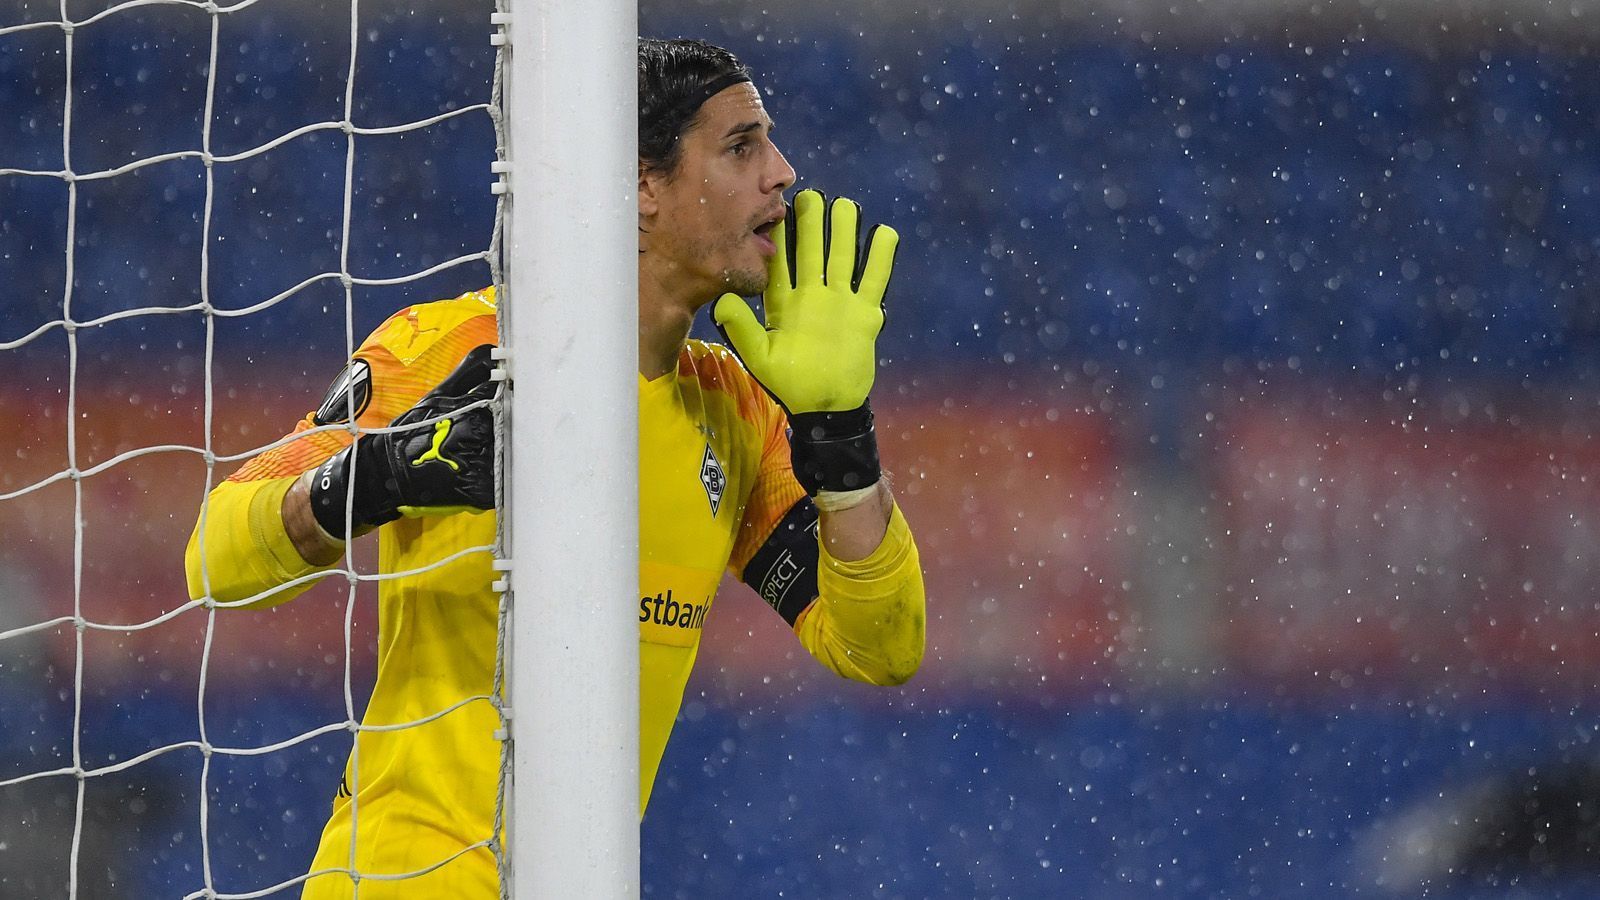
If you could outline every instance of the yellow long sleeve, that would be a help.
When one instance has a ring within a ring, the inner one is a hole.
[[[210,492],[204,524],[206,572],[212,597],[221,602],[240,601],[320,569],[304,561],[290,540],[282,521],[281,506],[285,495],[298,476],[291,476],[244,482],[225,481]],[[200,541],[202,524],[198,521],[186,547],[185,564],[189,596],[197,600],[206,593],[202,579]],[[311,581],[272,594],[249,606],[261,609],[286,602],[309,588],[315,581]]]
[[[893,508],[885,537],[876,550],[864,560],[846,562],[832,558],[821,541],[821,563],[818,574],[818,598],[796,622],[796,632],[802,644],[818,661],[843,677],[877,685],[897,685],[906,682],[919,667],[924,653],[926,623],[925,594],[919,555],[908,525],[897,505]]]

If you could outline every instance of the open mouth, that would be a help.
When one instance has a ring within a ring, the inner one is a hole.
[[[782,219],[774,219],[761,224],[752,230],[764,252],[770,254],[776,252],[776,247],[772,237],[773,232],[777,224]]]

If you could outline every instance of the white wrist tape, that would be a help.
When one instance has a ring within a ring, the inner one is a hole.
[[[880,486],[876,483],[863,488],[846,491],[819,491],[812,499],[820,512],[837,512],[849,509],[864,503],[878,492]]]

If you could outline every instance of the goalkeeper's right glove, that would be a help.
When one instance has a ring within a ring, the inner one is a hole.
[[[494,507],[494,427],[492,411],[485,405],[458,413],[469,404],[492,398],[496,394],[490,344],[473,349],[450,375],[392,423],[393,427],[414,426],[399,431],[365,434],[313,472],[309,496],[314,516],[323,529],[337,540],[346,540],[351,532],[388,523],[404,515],[441,515]],[[349,533],[346,529],[346,498],[350,498]]]
[[[859,246],[860,209],[854,202],[840,198],[829,204],[819,191],[805,189],[797,194],[786,220],[773,231],[777,252],[769,264],[764,326],[741,296],[725,293],[713,308],[715,322],[749,371],[786,411],[791,427],[790,440],[794,474],[809,495],[859,491],[878,482],[881,474],[869,396],[877,365],[875,342],[884,322],[883,305],[899,237],[891,227],[874,226]]]

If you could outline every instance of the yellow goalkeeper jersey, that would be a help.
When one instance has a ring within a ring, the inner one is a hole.
[[[867,560],[842,563],[817,550],[815,511],[791,472],[784,415],[725,347],[689,340],[673,373],[639,384],[640,460],[639,597],[635,608],[640,628],[640,807],[643,811],[692,667],[703,627],[723,571],[741,575],[790,623],[811,654],[840,675],[876,684],[900,683],[917,667],[923,650],[923,589],[915,545],[897,509],[881,547]],[[491,836],[501,757],[497,717],[489,701],[497,634],[497,597],[491,591],[493,512],[402,518],[378,529],[380,571],[411,574],[379,581],[378,672],[363,725],[409,727],[360,733],[304,888],[307,899],[351,896],[351,866],[363,876],[423,875],[398,880],[361,878],[360,897],[499,897],[496,864],[484,842]],[[204,525],[204,580],[199,523],[185,556],[191,595],[234,601],[260,596],[257,607],[285,602],[307,586],[278,587],[317,570],[298,555],[284,529],[279,508],[293,481],[349,444],[347,430],[314,431],[253,458],[210,494]],[[297,424],[294,434],[349,417],[343,400],[356,399],[355,420],[363,428],[384,427],[445,377],[472,347],[496,341],[494,295],[491,289],[401,310],[364,341],[320,409]]]

